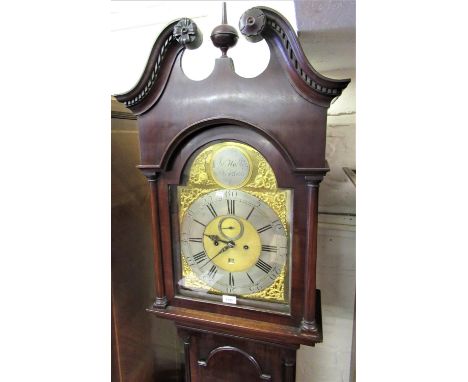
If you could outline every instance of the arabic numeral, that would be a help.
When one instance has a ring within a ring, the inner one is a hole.
[[[256,284],[254,285],[253,285],[249,287],[249,291],[253,293],[260,292],[262,289],[261,285],[257,284]]]
[[[271,223],[273,227],[277,230],[283,230],[283,226],[280,220],[276,220]]]
[[[237,191],[230,190],[226,190],[225,193],[225,198],[236,198],[238,194]]]

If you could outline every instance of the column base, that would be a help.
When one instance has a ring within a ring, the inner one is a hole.
[[[166,308],[166,307],[168,304],[167,298],[165,296],[163,297],[156,297],[156,299],[154,303],[153,302],[153,307],[155,308],[162,309]]]
[[[314,333],[318,332],[318,326],[315,320],[311,321],[307,321],[303,319],[301,323],[301,324],[300,328],[302,332],[314,332]]]

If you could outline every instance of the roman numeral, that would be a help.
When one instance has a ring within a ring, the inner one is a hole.
[[[266,245],[262,245],[262,251],[267,252],[277,252],[277,247],[275,246]]]
[[[194,255],[193,256],[193,257],[197,263],[198,264],[205,260],[206,258],[206,253],[203,251],[202,251]]]
[[[228,214],[235,215],[235,200],[227,200]]]
[[[246,271],[246,274],[252,283],[253,285],[254,283],[254,281],[248,273]]]
[[[207,205],[206,206],[210,212],[212,214],[214,218],[218,216],[212,204],[211,203]]]
[[[195,219],[194,220],[194,221],[203,226],[206,227],[206,225],[199,221]]]
[[[229,273],[229,286],[233,287],[235,285],[234,278],[232,274],[233,273]]]
[[[272,227],[269,223],[269,225],[263,227],[257,230],[257,231],[259,234],[266,231],[273,228]]]
[[[249,213],[246,218],[246,220],[248,220],[253,212],[255,207],[252,207],[251,211]]]
[[[198,243],[202,243],[202,238],[189,238],[189,241],[192,242]]]
[[[269,273],[271,271],[272,267],[268,264],[261,259],[260,258],[256,264],[257,267],[266,273]]]
[[[212,279],[214,278],[217,272],[217,266],[215,265],[213,265],[210,269],[208,273],[208,276]]]

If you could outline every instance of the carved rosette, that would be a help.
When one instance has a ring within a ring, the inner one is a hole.
[[[203,38],[201,32],[193,21],[187,18],[183,18],[170,24],[161,32],[156,40],[151,51],[150,56],[142,76],[133,89],[125,93],[115,95],[118,101],[123,103],[131,110],[138,115],[146,111],[151,104],[144,105],[150,92],[155,99],[159,98],[161,94],[168,77],[168,73],[163,70],[164,66],[169,67],[173,64],[177,56],[176,53],[183,49],[196,49],[201,45]],[[159,85],[157,83],[160,77],[164,77]]]
[[[201,45],[202,41],[202,36],[201,31],[199,31],[196,24],[190,19],[186,18],[182,18],[174,27],[173,31],[173,35],[177,42],[182,45],[189,49],[196,49]]]
[[[239,28],[241,32],[249,42],[259,42],[265,38],[270,44],[280,45],[280,49],[284,52],[284,56],[288,62],[288,64],[296,73],[296,77],[292,82],[305,84],[309,88],[315,93],[329,100],[327,106],[332,99],[340,95],[342,91],[348,84],[351,80],[335,80],[327,78],[319,74],[312,66],[303,52],[294,29],[282,15],[272,9],[264,7],[256,7],[250,9],[243,13],[239,21]]]
[[[261,34],[266,24],[266,17],[264,13],[258,8],[253,8],[243,13],[239,21],[239,29],[249,42],[258,42],[264,38]]]

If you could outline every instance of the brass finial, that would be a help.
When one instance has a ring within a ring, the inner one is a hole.
[[[226,2],[222,2],[222,24],[214,28],[211,35],[211,39],[215,47],[221,48],[222,53],[222,57],[226,57],[228,49],[235,46],[237,42],[238,38],[238,34],[235,28],[227,24],[227,15]]]
[[[226,2],[223,2],[222,5],[222,19],[221,23],[223,24],[227,24],[227,11]]]

